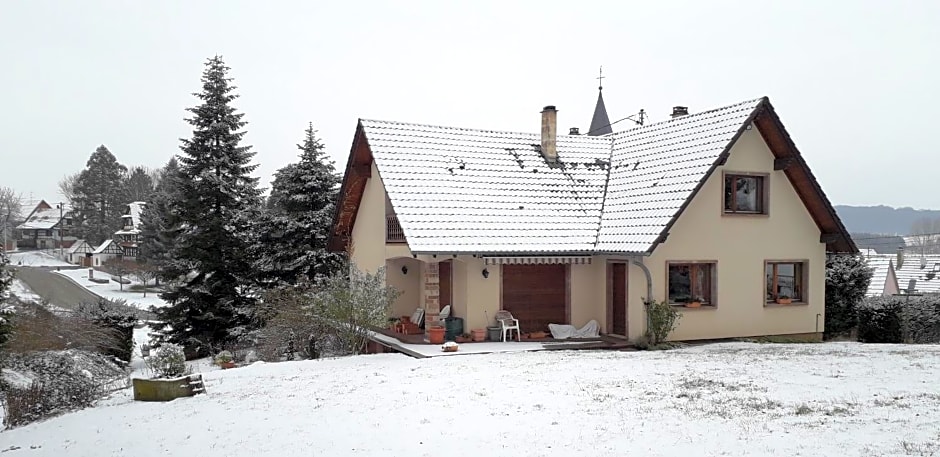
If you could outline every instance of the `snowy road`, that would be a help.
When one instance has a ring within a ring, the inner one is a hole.
[[[16,271],[16,276],[25,283],[37,294],[51,305],[71,310],[79,303],[96,302],[99,297],[65,277],[54,273],[47,268],[35,267],[18,267]]]

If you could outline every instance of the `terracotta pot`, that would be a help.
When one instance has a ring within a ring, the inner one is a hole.
[[[694,302],[689,302],[685,303],[685,307],[690,308],[697,308],[701,306],[701,302],[697,301],[692,301]]]
[[[486,336],[486,330],[484,329],[474,329],[471,331],[472,335],[472,340],[476,342],[481,342],[485,340]]]
[[[428,329],[429,335],[429,340],[431,344],[440,344],[444,343],[445,333],[445,328],[440,326],[435,326]]]
[[[228,369],[235,368],[235,363],[234,361],[231,361],[227,362],[220,362],[219,364],[222,369]]]
[[[778,298],[776,301],[777,304],[787,305],[792,303],[792,299],[790,298]]]

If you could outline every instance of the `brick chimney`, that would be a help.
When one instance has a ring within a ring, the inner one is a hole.
[[[557,130],[557,111],[555,106],[551,105],[543,107],[542,115],[541,136],[541,152],[545,160],[550,163],[557,162],[556,136]]]
[[[688,107],[682,106],[673,106],[673,111],[671,115],[672,118],[676,118],[682,116],[688,115]]]
[[[904,262],[904,248],[902,247],[898,247],[897,254],[897,258],[896,265],[897,263],[897,268],[899,271],[902,267]]]

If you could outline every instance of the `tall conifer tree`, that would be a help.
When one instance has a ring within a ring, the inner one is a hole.
[[[256,303],[253,264],[250,254],[250,229],[261,201],[256,179],[249,175],[257,166],[250,163],[254,155],[249,146],[240,145],[246,123],[232,105],[237,96],[228,73],[229,69],[220,56],[208,59],[202,78],[202,92],[194,94],[202,103],[188,110],[194,115],[186,121],[193,126],[192,138],[181,140],[179,198],[172,206],[181,230],[175,241],[165,273],[177,278],[161,296],[172,305],[158,310],[164,341],[182,344],[193,354],[204,355],[235,338],[251,326]]]

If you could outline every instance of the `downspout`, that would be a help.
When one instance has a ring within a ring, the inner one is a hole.
[[[643,272],[646,279],[647,291],[646,298],[644,301],[644,307],[646,311],[646,328],[643,334],[649,331],[651,324],[650,320],[649,305],[653,299],[651,272],[643,262],[641,257],[634,257],[632,260],[632,264],[640,268]]]

